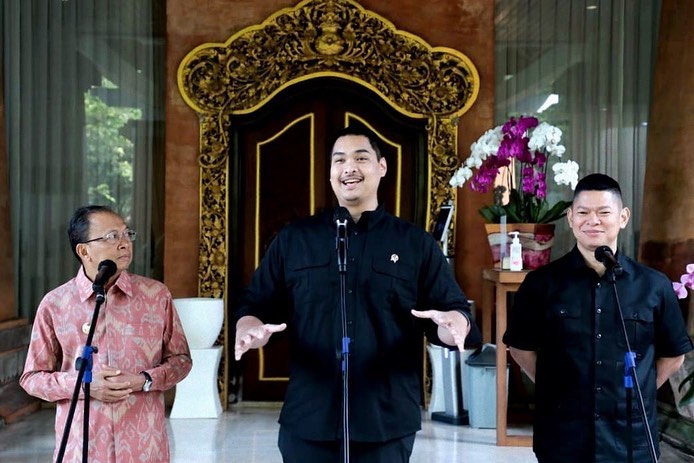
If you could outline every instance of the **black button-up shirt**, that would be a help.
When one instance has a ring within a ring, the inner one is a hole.
[[[451,270],[438,245],[428,233],[379,209],[364,213],[357,224],[349,220],[346,289],[347,324],[350,338],[350,436],[352,440],[380,442],[417,432],[421,425],[421,406],[422,333],[426,333],[429,341],[440,344],[433,321],[416,319],[410,309],[460,310],[469,318],[469,304],[453,277]],[[286,311],[291,345],[290,379],[279,421],[295,436],[309,440],[336,440],[341,438],[341,345],[342,331],[336,246],[336,228],[330,212],[303,219],[285,227],[270,245],[249,286],[240,298],[236,316],[253,315],[265,322],[280,322]]]
[[[536,385],[536,410],[534,426],[534,450],[542,462],[607,462],[626,461],[626,398],[624,361],[627,350],[612,283],[588,267],[578,249],[574,248],[570,253],[544,267],[529,273],[515,296],[504,343],[519,349],[537,352]],[[624,271],[615,281],[631,349],[636,355],[636,369],[653,437],[657,447],[656,408],[656,358],[681,356],[693,348],[671,283],[665,275],[621,255],[617,258]],[[634,388],[631,415],[633,426],[634,462],[650,462],[650,455]]]

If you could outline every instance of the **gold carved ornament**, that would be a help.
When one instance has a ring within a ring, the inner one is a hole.
[[[480,81],[476,68],[466,56],[455,50],[443,47],[432,47],[419,37],[397,29],[391,22],[350,0],[305,0],[293,7],[280,10],[261,23],[239,31],[223,43],[206,43],[195,48],[181,62],[178,72],[178,85],[183,98],[200,116],[200,223],[199,296],[225,297],[227,284],[228,196],[228,162],[231,115],[254,112],[284,89],[299,82],[319,77],[337,77],[355,82],[376,93],[396,110],[410,117],[427,119],[429,166],[429,197],[427,203],[427,223],[431,230],[433,223],[432,212],[454,199],[455,191],[447,183],[458,164],[457,149],[458,117],[467,111],[478,95]],[[451,232],[449,246],[453,247],[455,234]],[[229,334],[225,321],[224,339]]]

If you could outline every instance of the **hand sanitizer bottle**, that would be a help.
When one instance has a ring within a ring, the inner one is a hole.
[[[518,238],[519,232],[515,231],[508,234],[514,235],[510,247],[510,271],[519,271],[523,269],[522,254],[522,247]]]

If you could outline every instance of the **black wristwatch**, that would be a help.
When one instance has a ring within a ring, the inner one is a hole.
[[[145,376],[145,382],[142,388],[143,392],[149,392],[151,389],[153,381],[151,376],[146,372],[142,370],[141,374]]]

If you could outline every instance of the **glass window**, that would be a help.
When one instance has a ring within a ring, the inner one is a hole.
[[[75,275],[79,265],[70,249],[66,233],[67,223],[75,209],[89,203],[108,205],[124,216],[132,228],[139,231],[131,271],[157,278],[161,273],[158,243],[162,242],[163,198],[156,190],[163,191],[163,169],[154,167],[162,164],[164,143],[165,53],[164,36],[166,16],[164,0],[126,0],[68,1],[49,0],[2,2],[0,8],[2,27],[0,47],[2,51],[13,245],[19,316],[32,318],[42,295]]]
[[[602,172],[618,180],[622,188],[625,205],[631,207],[632,215],[629,227],[620,236],[620,249],[633,258],[638,254],[638,237],[646,159],[646,141],[660,2],[656,0],[639,0],[627,2],[620,0],[590,0],[574,1],[540,0],[496,0],[495,121],[500,124],[515,114],[535,115],[541,120],[559,127],[563,132],[562,142],[566,147],[566,157],[579,163],[581,176],[595,172]],[[573,246],[574,240],[565,220],[558,221],[553,257],[563,254]],[[553,203],[560,199],[572,199],[557,196],[550,187],[548,199]]]

